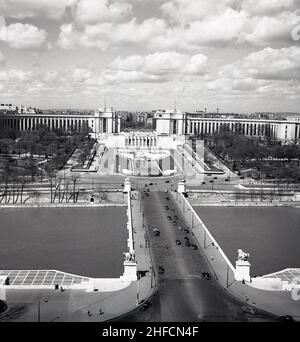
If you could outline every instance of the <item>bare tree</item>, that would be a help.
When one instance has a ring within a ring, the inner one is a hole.
[[[73,203],[77,202],[79,193],[79,190],[77,194],[76,193],[76,187],[78,180],[81,177],[77,174],[73,174],[71,177],[72,182],[73,184],[73,188],[72,193],[69,200],[72,198],[73,198]]]

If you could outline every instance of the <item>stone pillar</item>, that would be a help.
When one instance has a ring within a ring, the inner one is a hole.
[[[239,250],[239,257],[237,261],[236,261],[235,280],[240,281],[244,281],[251,282],[250,269],[251,265],[248,260],[249,256],[249,254],[245,253],[241,250]]]
[[[185,193],[186,191],[186,182],[183,180],[179,182],[178,185],[178,193]]]
[[[131,184],[129,178],[126,178],[124,184],[124,192],[128,192],[131,191]]]
[[[251,281],[250,273],[250,269],[251,265],[248,261],[241,261],[239,260],[235,262],[237,263],[236,264],[235,279],[238,281],[244,281],[242,280],[249,282]]]
[[[7,280],[7,276],[0,276],[0,300],[5,301],[6,299],[6,293],[5,284]]]
[[[124,271],[123,276],[121,276],[122,279],[126,281],[137,281],[137,263],[134,261],[126,262],[125,260],[124,265]]]

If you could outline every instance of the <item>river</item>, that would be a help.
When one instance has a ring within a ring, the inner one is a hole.
[[[97,207],[93,208],[18,208],[0,209],[0,269],[54,269],[79,275],[93,277],[118,277],[123,274],[123,253],[126,249],[127,232],[126,225],[127,220],[126,213],[126,207]]]
[[[204,207],[200,206],[195,208],[200,217],[204,222],[218,242],[234,266],[237,258],[239,248],[250,253],[251,273],[252,276],[263,275],[275,272],[280,271],[286,268],[300,268],[300,209],[289,207]]]

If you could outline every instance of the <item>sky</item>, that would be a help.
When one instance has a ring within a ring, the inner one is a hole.
[[[300,112],[300,0],[0,0],[0,103],[22,104],[42,108],[67,108],[96,109],[103,106],[105,96],[108,104],[118,110],[135,111],[174,108],[175,100],[178,108],[184,111],[201,110],[231,112]]]

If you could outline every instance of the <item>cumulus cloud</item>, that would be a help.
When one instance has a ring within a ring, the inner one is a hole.
[[[226,65],[221,68],[219,72],[220,77],[235,79],[244,79],[250,77],[254,79],[269,80],[300,80],[300,47],[293,46],[288,48],[274,49],[269,47],[262,50],[251,53],[243,59],[231,64]]]
[[[58,80],[59,78],[59,73],[56,71],[46,71],[42,76],[43,81],[47,83],[50,83]]]
[[[245,32],[240,35],[240,40],[251,44],[259,46],[266,46],[272,44],[280,43],[284,45],[289,44],[293,42],[291,33],[298,19],[300,23],[300,17],[295,16],[295,13],[283,13],[279,15],[274,17],[265,16],[252,18],[249,22],[249,29]]]
[[[300,22],[300,0],[279,0],[261,1],[247,0],[243,1],[233,0],[210,1],[200,0],[176,0],[166,3],[161,7],[164,15],[168,20],[177,24],[170,27],[160,36],[150,43],[154,48],[167,49],[178,47],[182,49],[196,49],[200,46],[206,45],[207,46],[212,45],[219,46],[231,43],[244,44],[248,44],[256,46],[267,46],[271,44],[289,45],[293,44],[291,33],[296,24]]]
[[[145,61],[145,57],[144,57],[140,55],[133,55],[123,59],[120,56],[115,59],[110,65],[110,68],[115,69],[117,69],[125,71],[131,71],[140,70],[144,67]]]
[[[47,34],[44,30],[40,29],[33,25],[29,24],[15,23],[16,24],[11,24],[6,27],[6,31],[5,35],[4,40],[9,46],[18,49],[40,49],[44,47],[46,42]]]
[[[21,19],[28,18],[39,17],[37,16],[45,17],[53,19],[58,19],[62,17],[65,13],[67,8],[74,4],[76,0],[20,0],[0,0],[0,12],[2,16]]]
[[[168,79],[161,75],[157,75],[149,74],[139,71],[123,71],[119,70],[116,72],[111,72],[107,71],[103,73],[102,77],[105,84],[134,83],[156,83],[168,81],[166,80]]]
[[[82,68],[79,68],[75,69],[72,76],[74,81],[80,83],[89,80],[92,76],[92,72],[90,70]]]
[[[251,0],[247,0],[247,5],[237,0],[175,0],[164,3],[161,8],[164,19],[151,17],[140,22],[135,18],[130,18],[134,11],[131,2],[110,2],[106,0],[79,0],[74,11],[74,22],[62,25],[58,41],[59,46],[65,48],[96,48],[104,51],[114,46],[122,47],[128,44],[136,45],[142,43],[151,50],[198,50],[203,46],[213,46],[220,47],[231,44],[244,44],[257,46],[280,45],[293,44],[291,33],[296,23],[300,22],[300,18],[293,9],[296,2],[300,0],[272,0],[268,6],[260,1],[258,7],[260,15],[254,13],[250,11]],[[283,8],[287,11],[280,12],[274,11]],[[265,10],[269,8],[269,13]]]
[[[163,104],[180,93],[187,103],[198,105],[200,100],[206,106],[210,99],[217,100],[219,105],[226,102],[233,104],[236,98],[243,99],[236,107],[247,104],[258,96],[265,98],[264,103],[281,95],[293,100],[295,105],[300,86],[298,42],[291,37],[291,32],[300,22],[300,0],[96,0],[0,0],[0,14],[6,17],[25,20],[8,20],[8,34],[5,39],[8,46],[21,51],[15,51],[14,64],[22,58],[23,49],[37,50],[46,48],[48,42],[55,40],[60,49],[54,49],[49,55],[45,52],[42,65],[31,70],[33,74],[18,69],[8,70],[0,52],[0,83],[10,97],[14,94],[38,96],[63,94],[63,100],[71,98],[75,101],[94,96],[94,104],[98,101],[99,90],[109,93],[113,90],[122,105],[134,97],[132,108],[140,101],[150,105],[153,98]],[[64,49],[79,49],[71,64]],[[26,59],[34,58],[35,54],[26,52]],[[43,29],[37,26],[43,21]],[[32,65],[36,60],[28,60]],[[49,18],[61,21],[49,21]],[[209,61],[203,51],[209,56]],[[55,38],[57,28],[59,32]]]
[[[278,80],[283,80],[300,79],[300,47],[293,46],[293,47],[278,49],[266,48],[258,52],[254,52],[249,55],[240,63],[239,68],[243,70],[247,74],[255,78],[261,79]]]
[[[202,20],[193,21],[186,25],[181,25],[169,28],[163,32],[160,36],[155,37],[150,43],[151,47],[161,49],[169,48],[193,49],[197,50],[200,46],[211,45],[219,46],[239,40],[240,35],[246,28],[248,18],[245,12],[239,12],[229,8],[217,16],[212,16]]]
[[[18,69],[12,69],[10,70],[0,71],[0,81],[4,82],[27,82],[32,79],[33,75],[30,71],[25,71]]]
[[[205,73],[206,69],[206,65],[208,60],[207,56],[206,56],[202,54],[198,54],[193,56],[192,56],[183,71],[183,72],[189,74],[200,74]]]
[[[6,60],[6,59],[2,52],[0,50],[0,66],[5,64]]]
[[[168,80],[164,75],[159,75],[149,74],[141,71],[131,70],[130,71],[120,70],[105,69],[101,71],[96,72],[92,72],[87,69],[76,69],[72,75],[72,81],[79,85],[82,84],[84,87],[97,86],[117,85],[125,83],[157,83],[164,82]]]
[[[219,71],[215,79],[207,82],[207,86],[208,90],[225,94],[246,92],[252,96],[256,94],[275,95],[285,94],[292,95],[296,95],[299,87],[300,73],[300,47],[292,47],[279,49],[267,48],[250,54],[241,60],[234,63],[223,66]]]
[[[134,18],[128,22],[120,24],[108,23],[103,23],[95,25],[86,25],[83,31],[77,30],[74,24],[65,24],[61,26],[57,44],[63,48],[69,49],[81,47],[90,48],[97,48],[103,51],[107,50],[108,47],[130,43],[135,44],[146,42],[161,32],[165,29],[165,24],[163,20],[152,18],[143,21],[142,23],[138,24],[135,18]]]
[[[173,0],[163,4],[161,7],[163,15],[171,21],[179,23],[188,23],[200,20],[207,20],[207,18],[217,16],[230,9],[232,9],[240,12],[244,11],[252,16],[265,16],[263,15],[271,16],[285,11],[290,12],[300,11],[300,0],[241,0],[184,0]]]
[[[177,73],[190,74],[203,74],[206,70],[206,64],[208,59],[205,55],[201,54],[190,56],[172,51],[156,53],[145,56],[136,55],[130,56],[124,59],[120,57],[116,59],[110,64],[110,68],[115,69],[126,71],[141,71],[148,74],[157,75],[172,75]]]
[[[161,8],[164,16],[173,22],[182,23],[188,23],[192,21],[196,21],[206,19],[211,16],[215,16],[226,10],[232,6],[235,2],[235,0],[178,0],[173,0],[162,5]]]
[[[284,11],[293,11],[298,9],[299,11],[300,5],[300,1],[298,0],[270,0],[266,1],[260,0],[261,1],[253,0],[244,0],[239,2],[239,4],[240,8],[246,11],[252,15],[272,15],[283,12]]]
[[[74,13],[75,20],[78,22],[86,24],[86,23],[93,24],[103,22],[118,22],[123,20],[127,18],[131,15],[132,11],[132,5],[128,3],[124,2],[117,1],[110,4],[108,0],[79,0],[76,6]]]

